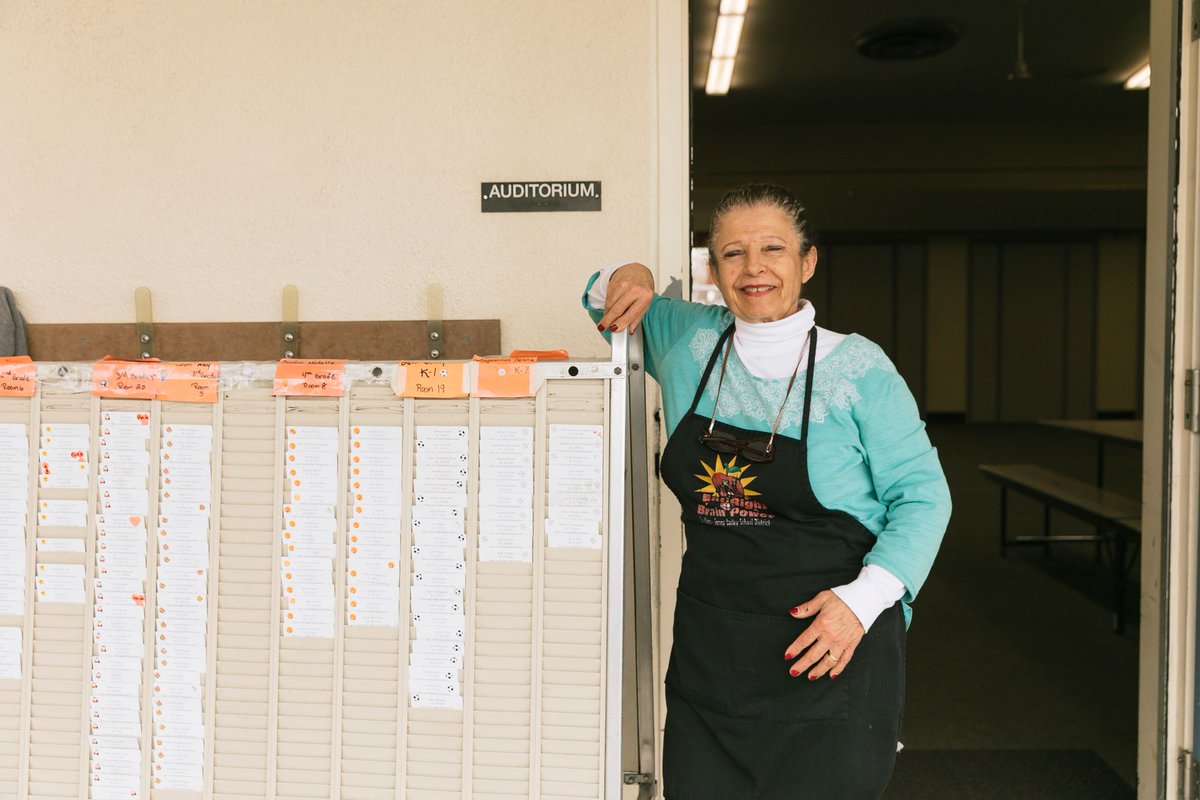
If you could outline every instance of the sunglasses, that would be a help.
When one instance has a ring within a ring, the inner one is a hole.
[[[698,440],[700,444],[719,454],[735,454],[750,462],[759,463],[769,463],[773,461],[775,451],[771,439],[741,440],[724,431],[717,430],[703,433]]]

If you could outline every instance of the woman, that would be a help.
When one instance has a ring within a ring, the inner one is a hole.
[[[727,307],[701,305],[655,296],[651,271],[637,263],[615,265],[593,276],[583,301],[602,332],[644,329],[646,369],[660,383],[670,437],[662,459],[662,478],[681,502],[687,542],[678,589],[673,649],[666,679],[667,713],[664,750],[664,787],[667,800],[863,800],[880,796],[892,772],[903,703],[905,630],[911,602],[928,574],[950,514],[949,489],[910,392],[880,348],[861,336],[837,334],[814,325],[815,309],[801,295],[818,262],[804,208],[789,192],[773,185],[748,185],[730,192],[717,204],[710,227],[710,269]]]

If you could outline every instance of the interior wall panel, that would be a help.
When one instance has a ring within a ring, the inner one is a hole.
[[[1000,279],[999,267],[1000,249],[996,244],[974,244],[970,250],[969,290],[970,306],[969,387],[967,420],[973,422],[994,422],[998,420],[998,386],[999,322],[997,299],[999,295]]]
[[[1005,244],[1001,253],[999,309],[999,385],[1000,391],[999,420],[1012,422],[1061,417],[1064,412],[1065,382],[1064,357],[1066,290],[1066,246],[1060,242]]]

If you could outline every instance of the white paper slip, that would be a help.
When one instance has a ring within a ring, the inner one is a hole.
[[[8,460],[0,459],[0,479],[7,481],[21,481],[27,484],[28,480],[29,465],[27,459],[22,458],[19,460]]]
[[[334,504],[286,503],[283,507],[285,520],[335,520],[334,513]]]
[[[47,422],[40,425],[40,432],[42,436],[49,436],[53,435],[66,436],[80,436],[87,437],[91,426],[87,423],[67,423]]]
[[[0,438],[20,438],[28,436],[28,431],[26,423],[0,423]]]
[[[401,549],[400,542],[396,540],[391,542],[369,541],[360,541],[348,543],[346,552],[349,557],[354,557],[391,562],[399,561]]]
[[[348,527],[351,533],[358,533],[380,535],[398,535],[401,527],[401,517],[384,514],[377,516],[371,516],[357,517],[350,520]]]
[[[549,492],[552,499],[561,494],[602,494],[604,487],[604,480],[602,475],[595,477],[576,479],[552,478],[549,482]]]
[[[531,453],[480,452],[480,469],[490,474],[501,473],[507,470],[518,470],[527,471],[532,469],[533,457]]]
[[[468,503],[467,494],[464,490],[459,492],[414,492],[413,500],[414,505],[451,507],[465,509]]]
[[[457,544],[448,544],[431,546],[423,545],[411,545],[410,550],[414,563],[425,565],[431,562],[444,561],[458,561],[463,559],[463,548]]]
[[[338,442],[334,440],[325,441],[319,440],[298,440],[292,439],[287,442],[286,447],[289,463],[308,464],[320,464],[336,466],[338,447]]]
[[[527,426],[482,426],[479,430],[481,442],[507,442],[512,441],[532,444],[534,436],[534,428]]]
[[[87,500],[44,499],[39,501],[39,511],[43,513],[51,513],[59,515],[69,515],[80,516],[86,519],[88,505]]]
[[[24,495],[17,499],[0,500],[0,517],[11,520],[18,520],[23,524],[27,513],[29,504],[27,495]]]
[[[444,480],[417,478],[413,480],[413,492],[420,494],[428,493],[443,494],[448,493],[465,495],[467,484],[465,476],[456,479]]]
[[[461,456],[465,458],[468,451],[468,442],[466,438],[426,439],[419,438],[414,442],[419,463],[422,455],[432,455],[437,454]]]
[[[557,439],[563,441],[591,441],[603,439],[604,429],[602,425],[575,424],[563,423],[553,423],[548,426],[548,431],[552,440]]]
[[[351,441],[392,442],[400,443],[403,438],[403,428],[398,426],[352,426],[350,431]]]
[[[182,448],[168,449],[160,448],[159,457],[161,464],[173,466],[185,464],[208,467],[211,459],[211,452],[199,449],[194,450]]]
[[[457,639],[436,639],[427,638],[410,640],[411,652],[418,653],[461,655],[464,651],[464,645],[462,641]]]
[[[464,520],[466,515],[463,507],[444,505],[414,505],[411,509],[411,513],[414,523],[419,520]]]
[[[412,544],[419,546],[440,546],[455,545],[460,548],[465,548],[467,540],[466,534],[460,530],[453,532],[439,532],[422,527],[413,529]]]
[[[23,582],[17,583],[0,585],[0,614],[11,615],[23,615],[25,610],[24,599],[24,587]]]
[[[480,513],[480,519],[489,518],[509,518],[510,514],[527,511],[532,513],[532,494],[516,494],[504,492],[486,491],[481,487],[477,503]]]
[[[468,427],[425,425],[418,425],[415,429],[416,438],[430,440],[434,439],[445,440],[466,440],[468,433]]]
[[[495,547],[481,544],[479,550],[478,561],[483,562],[496,563],[531,563],[533,559],[533,550],[531,546],[523,547]]]
[[[415,471],[415,479],[444,481],[449,480],[466,480],[468,476],[468,468],[465,462],[448,466],[422,465],[418,466]]]
[[[134,437],[123,435],[119,432],[109,435],[101,435],[96,438],[97,447],[103,450],[128,450],[147,451],[147,439],[138,437]]]
[[[289,441],[337,441],[339,430],[336,426],[311,426],[289,425],[286,430],[286,436]]]
[[[552,504],[548,508],[547,514],[549,519],[567,521],[576,521],[589,523],[599,526],[602,520],[602,513],[598,507],[594,506],[589,507],[585,506],[557,505]]]
[[[38,552],[81,553],[85,552],[85,543],[83,539],[60,538],[38,538],[36,541],[36,548]]]
[[[398,609],[393,611],[373,611],[350,608],[346,612],[346,625],[370,627],[399,627],[399,614]]]
[[[458,654],[423,652],[412,652],[409,661],[411,666],[420,668],[461,670],[463,665],[463,658]]]
[[[418,615],[463,614],[463,602],[459,600],[427,600],[412,598],[410,607],[412,614]]]
[[[285,622],[282,626],[284,636],[290,638],[334,638],[334,630],[335,626],[331,618],[330,620],[319,620],[310,622],[298,620]]]
[[[603,466],[599,464],[586,466],[580,465],[549,467],[549,481],[553,492],[556,485],[562,482],[598,481],[603,479]]]
[[[39,476],[39,484],[42,488],[53,489],[87,489],[90,474],[87,464],[79,464],[77,469],[69,468],[65,470],[59,470],[52,473],[44,473]]]
[[[146,411],[101,411],[100,420],[102,424],[111,425],[121,427],[144,428],[148,430],[151,417],[150,413]]]
[[[551,548],[601,549],[602,545],[601,537],[597,534],[556,533],[552,531],[547,531],[547,546]]]
[[[408,681],[409,692],[415,695],[421,695],[442,694],[457,697],[459,692],[457,678],[437,680],[421,680],[410,677]]]
[[[410,707],[418,708],[460,711],[463,709],[462,696],[422,691],[412,691],[410,695]]]
[[[528,549],[533,547],[533,538],[530,532],[520,533],[493,533],[489,534],[481,533],[479,537],[479,547],[517,548]]]
[[[160,475],[175,479],[186,478],[208,482],[211,480],[211,468],[208,461],[186,462],[172,459],[169,463],[160,463],[159,468]]]
[[[533,509],[528,506],[484,506],[479,508],[479,515],[482,532],[484,525],[503,527],[509,525],[520,525],[531,529],[533,520]]]
[[[416,567],[412,574],[413,585],[421,585],[460,588],[465,588],[465,564],[462,570],[437,568],[441,565],[436,565],[433,569],[423,569]]]
[[[603,494],[598,492],[594,493],[578,493],[552,492],[549,499],[550,505],[574,506],[594,509],[601,512],[603,506]]]
[[[418,450],[415,457],[415,464],[419,474],[424,474],[423,470],[427,467],[447,467],[466,466],[468,462],[468,453],[461,453],[438,451]]]
[[[18,502],[23,506],[27,504],[29,498],[28,485],[28,481],[24,479],[20,478],[9,480],[5,479],[0,481],[0,503],[9,502]]]
[[[422,544],[430,540],[435,543],[448,537],[460,538],[465,534],[465,521],[460,519],[449,519],[414,519],[412,523],[412,529],[414,537],[420,535]]]
[[[104,566],[97,566],[95,573],[97,578],[121,581],[146,581],[146,568],[142,565],[108,564]]]
[[[177,454],[183,451],[187,451],[205,456],[204,460],[208,460],[207,456],[213,450],[213,445],[211,431],[205,434],[183,434],[178,431],[171,433],[164,430],[161,441],[162,451]]]
[[[461,613],[441,612],[422,612],[412,611],[410,615],[413,622],[420,632],[422,628],[442,633],[431,633],[432,638],[460,638],[466,624],[465,616]]]

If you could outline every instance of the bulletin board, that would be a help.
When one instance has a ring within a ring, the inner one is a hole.
[[[287,393],[288,372],[272,361],[211,364],[203,399],[181,391],[147,399],[98,396],[102,364],[37,362],[33,397],[0,396],[0,781],[0,797],[48,799],[250,800],[254,798],[615,800],[620,794],[621,635],[626,398],[622,336],[611,361],[537,362],[517,389],[496,363],[446,362],[428,372],[434,396],[413,397],[417,364],[351,362],[316,395]]]

